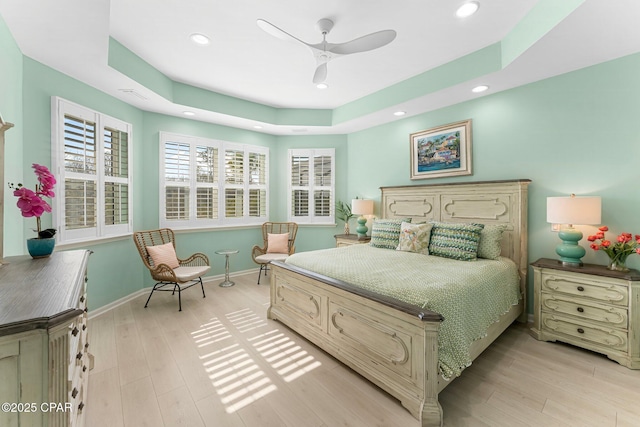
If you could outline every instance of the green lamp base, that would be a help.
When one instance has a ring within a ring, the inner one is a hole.
[[[581,259],[586,253],[586,251],[579,243],[583,236],[582,232],[572,227],[568,227],[560,230],[558,236],[562,241],[562,243],[556,246],[556,253],[560,256],[560,260],[563,265],[574,266],[579,266],[583,265]]]
[[[366,225],[367,220],[364,216],[360,216],[357,220],[358,225],[356,229],[357,234],[359,238],[365,238],[368,230],[368,228]]]

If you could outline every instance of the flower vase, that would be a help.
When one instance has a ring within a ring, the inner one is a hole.
[[[613,258],[610,258],[607,268],[608,269],[612,271],[627,272],[630,270],[626,265],[626,262],[627,254],[623,255],[619,255]]]
[[[348,222],[345,222],[344,229],[344,233],[345,235],[349,235],[350,233],[350,228]]]
[[[27,248],[29,253],[34,259],[41,258],[49,257],[52,253],[54,249],[55,245],[55,238],[32,238],[27,240]]]

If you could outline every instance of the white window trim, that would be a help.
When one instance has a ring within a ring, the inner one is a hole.
[[[169,227],[173,229],[215,228],[260,225],[269,219],[269,147],[264,147],[172,133],[161,131],[159,141],[159,227]],[[166,142],[174,142],[190,145],[189,202],[190,219],[186,220],[166,220],[166,214],[165,149]],[[196,181],[196,153],[195,146],[205,146],[218,148],[218,180],[212,186],[218,189],[218,219],[196,219],[196,189],[198,185]],[[235,150],[244,152],[243,184],[225,184],[224,179],[225,150]],[[224,215],[225,211],[225,188],[243,188],[243,217],[226,218]],[[266,158],[265,163],[265,177],[266,181],[264,185],[249,184],[249,153],[265,154]],[[264,216],[249,216],[249,189],[264,189],[266,193],[266,207]]]
[[[287,198],[287,216],[288,220],[300,224],[327,225],[335,225],[335,148],[325,148],[323,149],[289,149],[288,154],[287,181],[288,179]],[[314,180],[314,165],[313,156],[331,156],[331,186],[326,186],[316,187]],[[308,156],[310,160],[309,163],[309,186],[292,186],[292,158],[295,156]],[[331,193],[330,204],[330,216],[315,217],[315,214],[313,193],[316,188],[320,189],[325,188],[329,188]],[[292,214],[293,210],[292,203],[292,192],[296,189],[307,188],[309,192],[309,216],[295,216]]]
[[[52,122],[52,170],[57,182],[55,189],[56,196],[53,200],[53,227],[57,229],[56,240],[60,245],[128,235],[132,233],[133,227],[133,167],[134,163],[133,154],[133,128],[131,124],[98,112],[53,95],[51,99]],[[65,223],[65,179],[77,177],[87,179],[86,175],[65,171],[64,148],[64,114],[69,114],[95,123],[96,129],[96,173],[95,177],[97,194],[96,204],[97,208],[97,227],[73,230],[66,230]],[[128,185],[128,224],[105,225],[104,154],[104,130],[105,126],[128,133],[128,178],[124,179],[111,177],[110,181],[125,183]]]

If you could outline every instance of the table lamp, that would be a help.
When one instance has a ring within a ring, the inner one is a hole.
[[[556,253],[560,256],[560,260],[563,265],[572,266],[582,266],[581,258],[585,255],[586,251],[579,243],[583,236],[582,232],[573,227],[574,224],[581,225],[595,225],[601,223],[601,197],[578,197],[573,194],[568,197],[547,197],[547,222],[560,225],[558,236],[562,241],[556,248]]]
[[[372,215],[374,211],[374,205],[373,200],[359,199],[352,199],[352,214],[360,215],[357,220],[358,224],[356,231],[359,239],[366,237],[366,234],[368,230],[366,226],[367,219],[364,215]]]

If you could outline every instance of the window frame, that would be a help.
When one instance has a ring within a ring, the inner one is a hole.
[[[160,227],[168,227],[175,229],[220,228],[230,227],[260,225],[268,220],[269,216],[269,148],[265,147],[173,133],[161,131],[159,141],[159,221]],[[188,181],[189,195],[189,218],[181,220],[167,220],[166,215],[166,192],[167,182],[165,174],[166,163],[165,154],[166,143],[176,143],[189,145],[189,177]],[[197,182],[197,147],[211,147],[217,149],[217,180],[212,183]],[[217,218],[197,218],[197,188],[205,187],[217,189]],[[225,177],[225,160],[227,151],[243,152],[241,183],[227,183]],[[250,178],[249,157],[253,153],[265,156],[264,173],[264,184],[250,184]],[[242,217],[226,217],[226,190],[242,190]],[[265,203],[264,215],[258,216],[250,216],[250,190],[265,190]]]
[[[134,138],[132,125],[123,121],[56,96],[51,96],[52,126],[52,169],[57,181],[55,189],[56,196],[53,200],[53,226],[57,231],[56,237],[59,244],[67,244],[130,235],[133,230],[133,164],[133,144]],[[65,119],[67,115],[95,123],[95,175],[70,171],[65,169]],[[66,192],[65,183],[67,179],[76,179],[95,182],[96,188],[96,226],[76,229],[66,229]],[[105,155],[105,128],[116,130],[127,134],[127,177],[106,176]],[[127,221],[123,224],[106,224],[106,191],[105,187],[107,183],[115,183],[127,185]]]
[[[335,148],[320,148],[318,149],[289,149],[287,158],[288,162],[287,169],[287,186],[287,216],[288,220],[299,224],[322,225],[335,225],[335,189],[336,185],[335,180]],[[318,156],[327,156],[331,158],[331,183],[329,186],[323,185],[316,185],[315,180],[315,163],[312,159]],[[308,185],[294,185],[293,180],[293,168],[292,163],[294,157],[309,157],[309,180]],[[323,190],[330,190],[330,216],[315,216],[315,209],[314,191]],[[309,195],[308,200],[308,216],[297,216],[293,215],[293,192],[300,189],[306,189]]]

